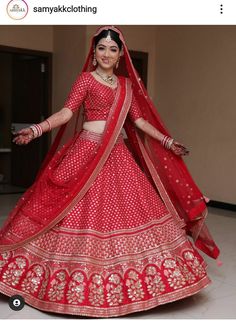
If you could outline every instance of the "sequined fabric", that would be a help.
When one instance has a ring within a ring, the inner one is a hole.
[[[111,106],[112,106],[117,88],[112,88],[107,85],[103,84],[94,78],[94,76],[89,72],[82,72],[78,77],[74,83],[64,105],[65,108],[69,108],[74,112],[76,112],[83,102],[84,104],[84,119],[87,121],[102,120],[106,120],[108,116]],[[142,115],[136,100],[134,96],[133,96],[128,116],[129,116],[132,121],[134,121]]]
[[[73,207],[62,220],[47,232],[41,235],[19,249],[2,253],[0,257],[0,291],[10,296],[14,294],[23,295],[27,303],[39,309],[55,312],[98,317],[106,317],[119,316],[138,311],[144,310],[189,296],[203,288],[210,282],[206,274],[204,261],[188,240],[183,229],[175,222],[151,184],[133,159],[120,135],[107,161],[89,190],[80,202]],[[77,173],[85,169],[88,161],[100,142],[101,135],[83,130],[73,144],[63,155],[57,165],[50,170],[51,181],[63,188],[72,177],[79,179]],[[39,218],[42,212],[57,200],[58,203],[62,194],[53,195],[53,186],[46,186],[43,202],[39,202],[39,196],[31,192],[30,201],[23,210],[36,211]],[[45,184],[45,176],[37,184]],[[27,229],[27,224],[23,229],[21,224],[19,230]],[[16,235],[21,231],[11,231]]]

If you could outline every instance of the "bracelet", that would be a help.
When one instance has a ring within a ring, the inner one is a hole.
[[[51,131],[52,129],[51,122],[47,119],[45,119],[45,123],[46,121],[49,127],[48,131]]]
[[[34,125],[30,126],[30,128],[33,132],[33,138],[36,138],[42,135],[43,131],[41,126],[37,124],[32,124]]]
[[[170,149],[172,144],[173,144],[174,140],[173,138],[166,136],[165,135],[161,141],[161,143],[166,149]]]

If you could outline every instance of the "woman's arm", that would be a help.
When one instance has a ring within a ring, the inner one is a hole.
[[[147,134],[156,139],[161,143],[163,142],[166,137],[165,135],[164,135],[157,129],[148,122],[141,117],[137,119],[134,122],[136,126]],[[174,140],[173,140],[169,147],[169,149],[173,151],[176,155],[182,156],[190,154],[189,153],[189,152],[185,146],[181,144]]]
[[[49,131],[54,128],[58,127],[68,122],[71,118],[73,114],[73,112],[68,108],[62,108],[61,110],[53,114],[45,120],[37,125],[42,129],[42,133],[48,132]],[[19,145],[22,145],[27,144],[35,138],[34,131],[29,127],[27,128],[21,129],[21,130],[15,133],[12,134],[17,136],[13,138],[13,142]]]
[[[161,142],[164,138],[164,135],[158,130],[148,122],[141,117],[134,121],[136,127],[140,129],[152,137],[156,139]]]
[[[47,117],[47,121],[43,121],[43,122],[39,124],[42,128],[44,132],[48,131],[49,127],[47,123],[48,120],[51,125],[51,129],[58,127],[66,123],[70,120],[73,115],[73,112],[68,108],[62,108],[60,111],[55,113],[48,118]]]

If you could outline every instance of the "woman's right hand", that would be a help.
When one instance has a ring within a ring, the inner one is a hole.
[[[34,138],[33,131],[28,127],[29,128],[24,128],[20,130],[17,132],[13,132],[11,133],[15,136],[12,141],[16,144],[19,145],[25,145],[32,141]]]

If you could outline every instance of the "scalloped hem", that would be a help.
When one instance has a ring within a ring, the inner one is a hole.
[[[46,302],[38,299],[26,293],[22,292],[18,290],[15,290],[4,284],[0,283],[0,291],[4,294],[10,297],[10,296],[18,294],[24,297],[26,303],[31,306],[39,310],[46,312],[50,312],[62,314],[66,314],[82,316],[95,317],[117,317],[137,312],[145,311],[161,305],[179,300],[190,296],[195,294],[210,284],[211,280],[206,276],[195,284],[189,286],[181,289],[176,290],[172,292],[163,294],[149,300],[136,302],[120,306],[108,308],[96,307],[80,306],[76,306],[67,304],[63,304],[52,302]]]

